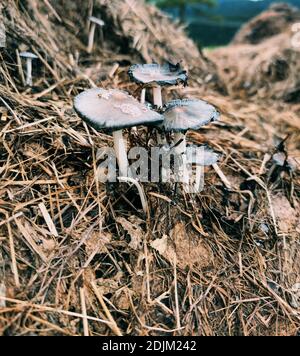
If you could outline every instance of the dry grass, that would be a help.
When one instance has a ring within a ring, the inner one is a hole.
[[[299,168],[295,171],[277,167],[267,158],[274,153],[275,144],[290,134],[285,146],[289,156],[299,160],[299,118],[294,107],[283,104],[264,105],[231,99],[211,90],[220,85],[212,65],[198,53],[192,61],[196,69],[199,55],[199,71],[191,69],[191,87],[183,89],[171,88],[165,93],[166,98],[204,96],[222,110],[224,120],[215,126],[190,134],[189,140],[196,143],[206,142],[224,154],[220,166],[231,182],[234,189],[228,191],[213,170],[207,170],[205,192],[196,196],[185,195],[168,185],[144,184],[151,215],[145,218],[136,190],[125,185],[100,185],[95,179],[97,148],[113,143],[110,136],[97,132],[83,124],[72,109],[73,96],[91,85],[124,88],[138,96],[139,88],[127,82],[127,65],[137,60],[147,60],[142,46],[133,45],[134,29],[142,26],[142,32],[148,40],[147,56],[161,60],[175,50],[169,44],[168,34],[175,30],[168,20],[152,8],[148,11],[144,6],[132,8],[132,1],[88,1],[79,14],[75,7],[83,2],[72,1],[61,12],[63,1],[27,1],[25,6],[9,0],[4,12],[8,49],[1,52],[0,79],[0,335],[297,335],[300,323],[300,306],[293,286],[300,281],[299,247],[300,221],[299,211],[300,193]],[[90,58],[85,52],[87,32],[85,19],[93,9],[109,22],[105,48],[96,50]],[[22,73],[17,53],[25,46],[39,54],[40,60],[34,69],[35,83],[32,89],[23,88]],[[128,132],[128,140],[133,144],[149,145],[145,128],[139,128],[139,134]],[[153,39],[153,32],[162,33],[153,25],[158,17],[168,29],[162,38]],[[181,48],[173,56],[187,59],[192,48]],[[213,86],[203,86],[209,73]],[[80,55],[76,66],[77,50]]]
[[[232,96],[244,99],[252,98],[256,102],[260,99],[266,100],[271,99],[272,101],[277,100],[289,103],[300,103],[300,79],[299,70],[300,48],[297,48],[297,42],[298,34],[293,29],[293,25],[300,22],[300,11],[287,5],[277,4],[264,12],[245,25],[237,34],[235,39],[230,46],[218,49],[208,54],[217,64],[221,78],[226,82],[228,91]],[[273,11],[273,7],[282,10],[277,12]],[[299,116],[299,107],[297,113]]]
[[[291,27],[291,25],[300,21],[300,15],[299,8],[295,7],[291,5],[287,2],[286,3],[282,2],[283,3],[274,3],[265,11],[255,17],[244,25],[238,32],[233,40],[233,44],[258,44],[264,42],[265,40],[289,30]]]

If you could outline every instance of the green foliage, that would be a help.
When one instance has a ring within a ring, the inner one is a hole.
[[[147,2],[149,2],[153,3],[159,7],[163,8],[180,7],[192,4],[203,4],[209,6],[215,6],[216,4],[216,0],[147,0]]]
[[[148,2],[154,4],[159,7],[162,8],[178,8],[180,20],[185,23],[186,17],[186,13],[187,5],[200,4],[202,4],[211,7],[215,6],[217,4],[217,0],[145,0]]]

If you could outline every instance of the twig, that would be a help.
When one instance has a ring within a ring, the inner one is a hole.
[[[41,211],[45,221],[49,229],[49,230],[54,237],[58,237],[59,235],[53,222],[53,221],[50,216],[44,203],[40,203],[38,206]]]
[[[120,182],[125,182],[131,184],[133,184],[138,190],[143,208],[144,212],[148,218],[149,214],[149,208],[144,190],[140,183],[136,180],[132,178],[128,177],[120,177],[118,178]]]
[[[226,187],[226,188],[230,190],[232,189],[232,185],[229,181],[228,179],[218,165],[219,164],[214,164],[213,167],[220,178]]]
[[[111,325],[111,322],[101,319],[94,317],[89,316],[85,316],[79,313],[66,311],[61,309],[49,307],[44,305],[40,305],[24,301],[6,297],[0,296],[0,300],[5,301],[11,303],[18,304],[18,305],[23,307],[24,308],[28,308],[28,307],[36,309],[41,311],[42,312],[51,312],[65,315],[83,319],[86,318],[87,320],[99,322],[109,326]]]
[[[101,293],[93,281],[91,284],[91,285],[94,292],[104,311],[107,317],[110,322],[110,324],[109,326],[114,333],[118,336],[122,336],[122,334],[115,321],[105,303],[102,297]]]
[[[177,273],[177,257],[175,252],[174,254],[174,290],[175,298],[176,316],[176,322],[178,331],[180,329],[181,329],[180,315],[179,308],[178,288]]]
[[[83,322],[84,336],[89,336],[89,328],[87,316],[86,304],[85,297],[85,290],[83,286],[81,289],[80,287],[80,294],[81,306],[83,318]]]

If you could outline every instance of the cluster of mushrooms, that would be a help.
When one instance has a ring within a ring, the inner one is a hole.
[[[81,93],[74,99],[74,108],[80,117],[96,130],[101,130],[112,132],[114,143],[114,147],[119,169],[119,180],[135,184],[140,192],[142,203],[144,199],[140,183],[131,178],[127,153],[127,143],[122,130],[143,126],[151,126],[157,130],[158,145],[168,147],[175,150],[176,154],[183,157],[182,164],[188,164],[206,166],[212,166],[220,173],[217,163],[220,156],[207,146],[202,147],[203,154],[200,158],[193,154],[188,154],[186,136],[187,130],[197,130],[206,125],[219,119],[220,115],[215,107],[203,100],[193,99],[174,100],[164,105],[162,98],[162,88],[166,86],[186,85],[188,79],[187,72],[181,69],[180,65],[173,65],[168,63],[164,65],[154,64],[135,65],[130,68],[128,73],[131,80],[140,85],[142,90],[140,101],[122,90],[114,89],[92,88]],[[152,103],[146,103],[146,90],[152,90]],[[168,143],[164,133],[168,133],[168,137],[172,137],[172,142]]]
[[[157,145],[179,157],[180,164],[179,169],[181,175],[187,167],[193,165],[200,167],[213,166],[229,189],[230,184],[218,166],[219,155],[207,146],[200,147],[201,154],[195,154],[199,148],[194,145],[187,145],[186,134],[189,130],[197,130],[206,125],[219,119],[220,115],[214,106],[202,100],[192,99],[174,100],[168,103],[163,103],[162,88],[168,86],[187,85],[188,76],[186,71],[182,70],[180,64],[174,65],[170,63],[162,65],[155,64],[134,65],[130,68],[128,73],[131,80],[141,86],[141,96],[139,101],[127,93],[117,89],[92,88],[81,93],[74,99],[74,108],[80,117],[96,130],[101,130],[112,132],[114,143],[115,156],[118,164],[119,181],[133,184],[137,187],[145,213],[147,213],[147,205],[144,191],[140,183],[132,177],[128,159],[127,142],[123,134],[123,129],[134,129],[138,126],[150,126],[155,128],[157,132]],[[89,20],[90,28],[87,47],[87,53],[91,54],[94,47],[95,33],[98,25],[100,33],[100,41],[99,46],[103,45],[104,40],[103,29],[106,23],[101,19],[91,16]],[[32,61],[39,59],[36,54],[29,52],[21,52],[20,57],[26,60],[27,66],[26,85],[30,87],[33,85],[32,72]],[[152,103],[146,103],[147,90],[151,90]],[[189,184],[187,177],[183,175],[182,182],[185,186]]]
[[[180,64],[174,65],[170,63],[163,65],[153,64],[133,65],[128,72],[130,80],[141,86],[141,96],[139,101],[126,92],[116,89],[92,88],[81,93],[74,99],[74,108],[80,117],[96,130],[103,130],[112,132],[114,143],[114,148],[119,170],[119,181],[134,184],[137,188],[140,195],[144,211],[148,211],[144,191],[140,183],[132,176],[128,159],[127,143],[123,133],[123,129],[130,129],[139,126],[150,126],[155,128],[157,132],[157,145],[179,158],[180,163],[179,167],[180,175],[189,167],[193,165],[200,166],[213,166],[229,189],[230,184],[218,166],[219,155],[207,146],[200,147],[201,151],[199,156],[199,148],[194,145],[187,146],[186,133],[190,130],[197,130],[206,125],[219,119],[220,115],[216,108],[203,100],[193,99],[174,100],[168,103],[163,103],[162,88],[168,86],[187,85],[188,76],[186,71],[182,70]],[[87,53],[92,53],[94,46],[95,32],[99,26],[101,45],[104,41],[103,28],[106,24],[100,19],[93,16],[89,17],[90,29],[87,47]],[[36,54],[28,52],[21,52],[20,57],[26,59],[27,67],[26,85],[30,87],[33,85],[32,74],[32,61],[39,59]],[[152,103],[146,103],[147,88],[151,90]],[[186,186],[190,184],[187,177],[184,172],[182,183]],[[171,167],[167,170],[170,174]],[[178,178],[178,172],[174,173]]]

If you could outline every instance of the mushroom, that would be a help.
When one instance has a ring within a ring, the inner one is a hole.
[[[211,148],[206,145],[200,146],[193,145],[189,145],[187,148],[186,159],[187,164],[190,165],[194,165],[202,167],[211,166],[212,166],[216,165],[220,158],[220,155],[212,150]],[[200,192],[203,187],[203,179],[197,175],[195,184],[196,188],[193,192],[196,193]]]
[[[180,64],[174,65],[169,63],[162,65],[157,64],[144,64],[142,65],[138,64],[131,66],[128,72],[131,81],[135,82],[143,87],[141,95],[141,102],[144,102],[146,93],[146,88],[148,87],[152,88],[153,96],[153,104],[160,109],[163,105],[162,94],[162,87],[167,86],[183,84],[183,85],[187,85],[188,76],[186,71],[182,70]],[[166,144],[166,141],[161,139],[161,136],[158,131],[157,135],[157,139],[160,144]]]
[[[188,130],[197,130],[206,125],[219,119],[220,114],[214,106],[202,100],[194,99],[185,99],[181,100],[176,100],[169,102],[166,106],[164,114],[164,128],[166,132],[175,132],[175,154],[183,157],[182,162],[181,169],[184,169],[186,162],[186,134]],[[230,183],[216,163],[213,166],[213,167],[228,189],[232,189]]]
[[[94,88],[85,91],[78,95],[74,101],[74,107],[78,114],[93,127],[98,130],[108,130],[113,132],[114,145],[116,156],[119,166],[119,173],[121,177],[127,177],[129,164],[128,162],[126,144],[123,138],[123,129],[141,125],[155,125],[163,122],[163,117],[159,114],[151,110],[146,106],[140,103],[126,92],[115,89],[107,90],[98,88]]]
[[[272,156],[272,160],[275,166],[289,169],[292,172],[297,170],[297,161],[293,158],[288,156],[288,154],[284,152],[277,152]],[[271,171],[272,173],[275,167],[272,167]]]
[[[219,161],[220,157],[220,155],[214,151],[208,146],[206,145],[200,146],[192,145],[188,145],[187,148],[187,163],[189,164],[193,164],[205,167],[207,166],[211,166],[215,164]]]
[[[197,130],[206,125],[219,119],[220,115],[214,106],[202,100],[192,99],[185,99],[181,100],[173,100],[166,105],[164,115],[164,128],[166,132],[175,132],[175,142],[177,154],[181,154],[186,152],[186,134],[188,130]]]
[[[131,66],[128,73],[131,80],[136,83],[145,87],[149,87],[153,89],[153,104],[158,107],[163,107],[162,96],[162,87],[167,86],[183,84],[186,85],[188,79],[187,72],[181,69],[180,64],[175,65],[168,63],[164,65],[154,64],[146,64],[140,65],[138,64]]]
[[[21,52],[20,55],[20,57],[25,58],[27,63],[27,68],[26,85],[27,85],[31,87],[33,85],[32,78],[32,62],[34,59],[38,59],[38,55],[37,57],[35,54],[28,52]]]
[[[92,53],[94,45],[94,40],[96,27],[97,25],[100,27],[101,39],[102,44],[103,42],[103,28],[105,25],[104,21],[95,17],[92,16],[88,18],[91,23],[91,25],[90,29],[88,46],[87,51],[89,54]]]

